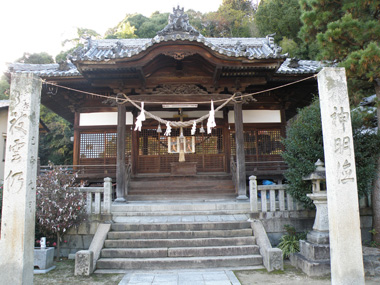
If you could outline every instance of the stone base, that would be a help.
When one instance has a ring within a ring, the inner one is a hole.
[[[325,276],[330,274],[330,260],[318,261],[312,261],[308,260],[303,256],[299,253],[290,256],[291,265],[295,267],[302,270],[303,272],[309,276],[316,277]]]
[[[171,175],[178,176],[184,176],[182,175],[189,176],[195,176],[197,173],[197,162],[175,162],[171,163]]]
[[[36,274],[43,274],[47,273],[56,268],[56,266],[53,266],[47,269],[42,270],[38,269],[34,269],[33,273]]]
[[[299,241],[300,247],[300,252],[295,254],[290,257],[291,264],[302,271],[309,276],[315,276],[313,277],[321,276],[330,275],[330,249],[329,244],[316,244],[309,241],[301,240]]]
[[[329,244],[316,244],[309,241],[301,240],[300,239],[299,245],[300,243],[300,254],[306,258],[307,260],[314,261],[321,261],[330,260],[330,249]]]
[[[88,250],[81,250],[83,251],[79,251],[76,253],[75,262],[75,269],[74,274],[75,276],[80,275],[87,276],[91,275],[94,270],[93,261],[93,259],[94,255],[92,251]]]
[[[307,240],[312,243],[319,244],[329,244],[329,232],[327,231],[328,232],[315,231],[313,230],[307,234]]]
[[[35,248],[34,251],[34,267],[38,267],[39,270],[46,270],[49,268],[53,267],[54,251],[54,247],[49,247],[47,248],[42,249],[40,248]]]

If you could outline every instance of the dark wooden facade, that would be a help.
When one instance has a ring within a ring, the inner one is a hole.
[[[143,101],[147,112],[171,111],[172,115],[164,119],[178,122],[177,109],[163,109],[163,104],[194,103],[197,107],[184,109],[189,114],[183,121],[198,119],[198,112],[208,113],[212,99],[216,108],[233,95],[255,95],[232,101],[221,110],[216,119],[216,126],[210,135],[200,132],[199,122],[195,136],[195,152],[184,155],[187,162],[197,162],[197,172],[230,172],[231,156],[236,160],[240,181],[245,181],[246,174],[255,174],[265,178],[283,173],[281,137],[285,136],[286,122],[296,114],[296,109],[309,103],[316,92],[316,79],[311,77],[319,68],[313,62],[291,61],[283,55],[270,37],[255,39],[213,39],[203,37],[189,24],[181,11],[176,12],[178,26],[169,21],[169,25],[153,39],[136,39],[88,41],[86,46],[77,50],[71,57],[71,61],[61,65],[42,65],[38,68],[27,65],[12,65],[10,72],[35,72],[47,81],[58,85],[43,85],[42,103],[74,124],[74,165],[86,165],[88,179],[99,180],[106,176],[114,177],[122,188],[127,164],[131,163],[133,174],[150,173],[170,173],[170,163],[178,161],[178,154],[168,153],[167,138],[163,134],[166,126],[162,125],[163,133],[157,133],[158,121],[148,118],[143,124],[141,132],[133,130],[139,110],[130,103],[118,104],[115,98],[123,94],[139,105]],[[94,124],[81,122],[82,115],[106,113],[117,114],[118,121],[110,124],[94,118]],[[277,111],[277,120],[255,120],[255,111]],[[179,136],[179,128],[173,128],[171,136]],[[308,79],[299,83],[276,89],[282,86],[303,79]],[[190,136],[190,126],[184,129],[184,136]],[[125,113],[129,114],[130,121],[125,122]],[[206,129],[207,119],[202,123]]]

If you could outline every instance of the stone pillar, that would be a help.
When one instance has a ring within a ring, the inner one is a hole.
[[[357,184],[354,152],[352,132],[346,77],[344,68],[324,68],[318,75],[318,84],[320,100],[325,158],[328,206],[329,233],[331,265],[331,278],[332,284],[364,284],[364,274],[362,252]]]
[[[246,194],[246,180],[245,159],[244,144],[243,123],[242,106],[242,102],[236,102],[234,105],[235,132],[236,148],[236,177],[238,189],[238,195],[236,199],[241,200],[249,199]]]
[[[105,178],[104,179],[104,188],[103,205],[104,205],[103,210],[104,210],[103,213],[106,214],[111,214],[112,193],[112,178],[107,177]]]
[[[126,144],[125,146],[126,122],[126,109],[125,105],[118,105],[118,114],[117,137],[117,153],[116,176],[116,197],[115,202],[126,202],[125,195],[126,179],[125,172],[126,174],[125,157],[125,150]]]
[[[0,275],[2,284],[33,284],[34,254],[35,219],[36,195],[36,182],[38,151],[38,137],[40,108],[41,82],[39,78],[30,73],[25,74],[12,74],[10,100],[8,120],[6,156],[4,181],[3,202],[0,249]]]

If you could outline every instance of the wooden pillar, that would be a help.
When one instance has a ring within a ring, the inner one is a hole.
[[[73,164],[75,165],[79,165],[80,153],[79,155],[80,147],[80,137],[79,126],[80,122],[79,121],[80,117],[80,113],[79,112],[75,112],[74,127],[74,136],[73,155]]]
[[[126,109],[125,105],[118,105],[118,114],[117,137],[117,152],[116,175],[116,197],[115,202],[126,202],[125,195],[125,185],[126,187],[125,181],[126,179],[125,174],[126,170],[125,151],[126,120]]]
[[[243,123],[242,106],[242,102],[236,102],[234,105],[235,132],[236,148],[236,174],[238,190],[238,194],[237,199],[242,200],[248,199],[246,192],[246,178],[245,161],[244,144]]]

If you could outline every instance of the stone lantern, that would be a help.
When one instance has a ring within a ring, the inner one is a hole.
[[[308,241],[318,244],[329,244],[329,227],[328,218],[327,197],[327,193],[325,183],[326,177],[324,165],[323,161],[319,160],[315,163],[316,167],[314,172],[303,178],[303,180],[310,180],[312,183],[312,193],[306,195],[312,200],[316,207],[316,214],[314,223],[312,231],[308,233],[307,238]]]
[[[314,172],[303,178],[303,180],[308,180],[312,182],[312,193],[306,195],[312,200],[316,207],[316,214],[312,232],[307,233],[307,239],[299,241],[300,252],[292,255],[290,259],[292,265],[300,269],[309,276],[323,276],[330,273],[330,257],[329,234],[328,212],[327,203],[327,190],[325,184],[326,178],[324,164],[322,161],[318,160],[315,164],[316,168]]]

